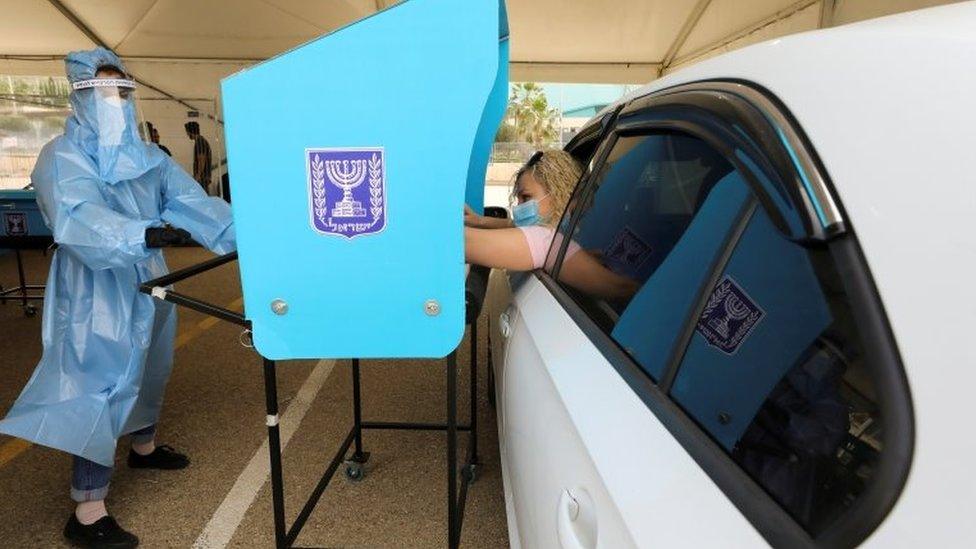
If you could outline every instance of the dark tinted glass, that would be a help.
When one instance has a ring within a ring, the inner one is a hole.
[[[718,443],[804,527],[815,535],[851,506],[871,482],[884,445],[875,385],[864,361],[863,345],[847,296],[827,247],[805,247],[784,238],[760,207],[755,209],[715,284],[709,290],[670,394]]]
[[[726,235],[747,202],[748,193],[742,178],[723,158],[703,142],[693,137],[669,133],[618,139],[596,176],[593,190],[587,195],[575,197],[581,212],[557,278],[585,311],[603,328],[655,379],[660,376],[684,319],[706,277],[711,259],[719,252]]]

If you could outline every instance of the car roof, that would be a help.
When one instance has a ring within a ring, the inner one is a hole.
[[[890,169],[876,170],[892,158],[910,158],[917,167],[945,164],[946,155],[960,159],[972,155],[976,128],[976,110],[970,106],[976,83],[976,2],[968,2],[896,15],[830,29],[802,33],[757,44],[716,57],[675,72],[634,91],[602,111],[584,129],[598,122],[603,114],[632,99],[691,82],[718,80],[743,80],[769,90],[788,108],[820,155],[845,204],[884,201],[893,181],[901,181],[907,191],[911,180],[904,172],[892,173]],[[919,139],[939,137],[940,147],[920,147]],[[875,160],[874,169],[865,174],[866,159]],[[850,188],[854,180],[859,191]]]
[[[740,79],[767,89],[786,106],[814,147],[858,237],[884,247],[926,246],[934,233],[956,250],[975,250],[970,219],[976,214],[976,177],[969,160],[976,155],[976,110],[972,100],[976,82],[976,2],[964,2],[775,39],[724,54],[668,75],[632,92],[600,113],[581,132],[591,128],[606,112],[635,98],[691,82]]]

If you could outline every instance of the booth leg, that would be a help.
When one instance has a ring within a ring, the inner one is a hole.
[[[364,463],[363,455],[362,432],[361,396],[360,375],[360,363],[359,359],[352,359],[353,395],[354,405],[355,451],[352,459],[359,463]]]
[[[269,451],[276,547],[280,549],[287,547],[283,489],[281,451],[279,425],[279,416],[276,379],[275,361],[264,359],[264,367],[267,419],[269,442]]]
[[[459,526],[457,490],[457,420],[456,416],[457,384],[457,368],[456,353],[452,352],[447,358],[447,388],[447,450],[448,472],[448,547],[454,549],[458,548],[460,535]]]
[[[369,452],[363,452],[362,432],[363,428],[362,416],[360,363],[360,359],[351,359],[351,365],[353,392],[353,400],[354,424],[353,428],[354,440],[354,453],[346,462],[345,474],[350,480],[357,481],[362,480],[365,474],[363,466],[369,459]]]
[[[15,249],[16,262],[17,264],[21,298],[23,311],[29,316],[34,316],[28,312],[29,303],[28,305],[27,284],[25,278],[24,268],[23,268],[21,251],[19,249]]]
[[[19,249],[15,249],[15,254],[18,271],[19,283],[22,302],[22,307],[27,308],[27,294],[25,277],[24,268],[23,268],[21,251]]]
[[[477,318],[471,323],[470,341],[470,430],[468,463],[465,468],[464,477],[469,482],[476,480],[477,468],[479,464],[478,451],[478,390],[478,339]]]

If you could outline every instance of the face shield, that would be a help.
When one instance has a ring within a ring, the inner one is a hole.
[[[111,183],[133,179],[143,174],[163,160],[163,153],[154,147],[148,147],[145,139],[148,135],[141,126],[135,94],[136,88],[135,82],[126,78],[93,78],[72,82],[71,102],[74,113],[66,127],[66,133],[74,132],[80,143],[95,162],[99,176],[106,182]]]
[[[148,138],[140,126],[138,112],[135,99],[136,83],[132,80],[121,78],[97,78],[73,82],[72,87],[74,91],[90,90],[92,100],[90,104],[93,108],[94,120],[91,121],[98,136],[98,144],[100,148],[114,147],[140,140],[148,143]]]

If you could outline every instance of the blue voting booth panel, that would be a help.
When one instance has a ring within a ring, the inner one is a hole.
[[[477,212],[484,212],[484,187],[487,168],[498,127],[504,117],[508,102],[509,72],[508,62],[509,58],[509,31],[506,6],[504,0],[499,0],[499,45],[497,74],[491,92],[485,105],[472,150],[467,179],[465,202]]]
[[[34,190],[6,190],[0,192],[0,237],[24,237],[51,236],[51,231],[45,224],[36,201],[36,196]]]
[[[443,357],[460,343],[464,328],[464,268],[462,214],[465,199],[480,210],[489,149],[504,112],[507,93],[508,34],[504,3],[499,0],[409,0],[224,80],[222,86],[226,138],[246,316],[252,323],[254,344],[267,359],[378,357]]]

